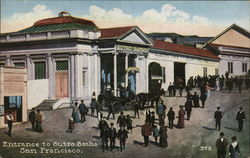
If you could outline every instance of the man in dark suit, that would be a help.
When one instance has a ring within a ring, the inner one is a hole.
[[[115,127],[114,129],[114,125],[112,122],[110,125],[109,131],[110,145],[110,150],[112,151],[115,146],[115,142],[117,134],[116,129]]]
[[[171,128],[172,130],[174,123],[173,124],[175,117],[175,112],[174,112],[172,107],[170,107],[170,109],[167,114],[169,122],[169,128]]]
[[[117,124],[119,124],[119,128],[120,127],[124,126],[125,128],[126,122],[126,118],[123,114],[125,113],[121,112],[120,111],[120,116],[118,117]]]
[[[185,104],[185,110],[187,113],[187,120],[190,120],[192,109],[192,100],[190,99],[188,99]]]
[[[220,107],[217,107],[217,111],[215,111],[214,116],[214,118],[216,122],[215,129],[217,129],[217,127],[219,131],[220,131],[222,116],[222,112],[220,111]]]
[[[79,109],[81,116],[81,121],[82,123],[86,121],[85,115],[87,114],[87,109],[86,105],[85,105],[83,100],[81,100],[81,104],[79,105]]]
[[[115,114],[114,113],[115,111],[112,103],[110,102],[108,102],[108,114],[107,119],[108,121],[111,113],[113,115],[113,119],[115,119]]]
[[[227,150],[228,142],[228,140],[224,137],[224,133],[222,132],[220,132],[220,138],[218,138],[216,142],[217,154],[217,158],[225,158]]]
[[[98,125],[98,126],[100,130],[100,138],[102,142],[102,147],[103,153],[105,149],[108,149],[108,141],[109,131],[109,127],[106,121],[105,120],[101,120]]]
[[[35,108],[32,108],[32,110],[29,114],[29,121],[30,121],[32,126],[32,130],[35,130],[35,126],[36,118]]]
[[[134,105],[134,115],[135,119],[137,114],[138,118],[139,119],[140,119],[139,112],[139,105],[137,101]]]
[[[241,110],[244,108],[240,107],[240,110],[237,112],[236,119],[238,121],[238,125],[239,131],[242,131],[243,129],[243,125],[245,117],[245,113]]]
[[[128,133],[124,126],[121,126],[121,127],[118,132],[118,138],[120,141],[120,150],[121,152],[124,148],[125,150],[126,142],[127,137],[128,139],[128,134],[126,133]]]
[[[142,126],[141,133],[144,138],[144,147],[147,147],[148,146],[149,138],[150,134],[151,136],[152,128],[148,121],[146,120],[144,125]]]

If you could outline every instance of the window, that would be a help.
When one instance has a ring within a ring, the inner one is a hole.
[[[21,108],[22,104],[22,96],[5,96],[4,98],[4,102],[5,106],[9,109],[14,108]]]
[[[0,66],[5,66],[5,63],[0,63]]]
[[[56,70],[59,71],[67,71],[68,69],[68,61],[56,61]]]
[[[86,86],[86,73],[85,69],[82,73],[82,80],[83,78],[82,82],[83,86]]]
[[[13,64],[15,65],[13,66],[24,67],[25,67],[25,63],[23,62],[18,62]]]
[[[162,79],[164,84],[166,82],[165,71],[166,71],[164,66],[163,68],[162,66]]]
[[[218,72],[218,68],[215,68],[215,75],[216,75],[220,74]]]
[[[247,72],[247,63],[242,63],[242,72]]]
[[[228,73],[233,73],[233,62],[228,62]]]
[[[203,67],[203,76],[206,77],[207,75],[207,67]]]
[[[35,79],[45,79],[46,77],[46,63],[44,62],[36,62],[34,63],[35,65]]]

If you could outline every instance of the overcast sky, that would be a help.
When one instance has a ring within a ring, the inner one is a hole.
[[[146,33],[153,32],[174,32],[185,35],[215,36],[226,28],[235,23],[244,28],[250,30],[250,1],[194,1],[93,1],[75,0],[71,1],[51,0],[44,1],[40,0],[1,0],[1,33],[15,31],[32,26],[35,21],[46,18],[57,16],[60,11],[69,11],[72,16],[93,20],[99,28],[104,28],[120,26],[137,25]]]

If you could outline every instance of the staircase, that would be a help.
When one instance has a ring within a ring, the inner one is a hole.
[[[53,110],[53,105],[59,100],[57,99],[49,99],[45,100],[41,103],[38,105],[37,109],[42,110]]]

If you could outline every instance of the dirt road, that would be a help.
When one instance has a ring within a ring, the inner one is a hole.
[[[43,122],[44,133],[37,133],[29,130],[31,124],[27,123],[18,125],[13,128],[13,137],[8,137],[5,132],[8,129],[0,129],[0,139],[1,143],[0,154],[3,158],[40,157],[42,158],[47,157],[99,157],[104,158],[117,157],[158,158],[162,157],[175,158],[216,158],[216,153],[215,142],[219,135],[219,131],[214,130],[215,123],[213,116],[217,106],[220,106],[223,113],[221,132],[222,130],[229,141],[232,136],[237,136],[241,151],[242,158],[248,157],[250,144],[249,143],[249,133],[250,95],[249,91],[245,90],[240,94],[235,91],[230,94],[225,91],[220,92],[212,91],[210,97],[207,101],[205,108],[193,108],[191,119],[190,121],[185,120],[185,129],[168,129],[168,142],[169,146],[166,148],[162,148],[153,142],[153,137],[150,137],[150,142],[149,147],[146,148],[142,146],[143,142],[143,138],[141,135],[141,126],[144,122],[145,116],[143,111],[140,112],[141,116],[141,119],[133,119],[133,124],[134,128],[127,141],[126,150],[121,152],[117,149],[120,142],[116,141],[117,148],[113,152],[109,151],[102,152],[100,145],[101,145],[99,138],[99,131],[97,127],[98,121],[97,119],[87,115],[87,121],[84,123],[78,123],[75,130],[71,133],[66,132],[68,125],[68,120],[71,115],[72,109],[59,109],[54,111],[50,111],[43,114],[45,119]],[[167,112],[171,106],[173,107],[176,114],[178,113],[179,105],[183,105],[185,101],[185,97],[162,97],[167,107]],[[246,118],[243,132],[238,132],[237,128],[238,125],[235,119],[238,110],[241,105],[246,113]],[[3,142],[18,142],[39,143],[39,147],[15,147],[4,147]],[[81,153],[71,153],[57,154],[45,153],[45,149],[52,149],[50,152],[56,149],[68,150],[80,152]],[[133,111],[124,111],[125,115],[129,114],[133,116]],[[116,123],[116,120],[110,119],[107,123]],[[47,144],[51,146],[43,146],[43,143]],[[45,148],[41,154],[41,148]],[[70,142],[74,146],[69,146]],[[177,124],[177,118],[174,123]],[[106,112],[103,116],[107,116]],[[63,141],[67,144],[62,144]],[[118,115],[116,115],[117,120]]]

